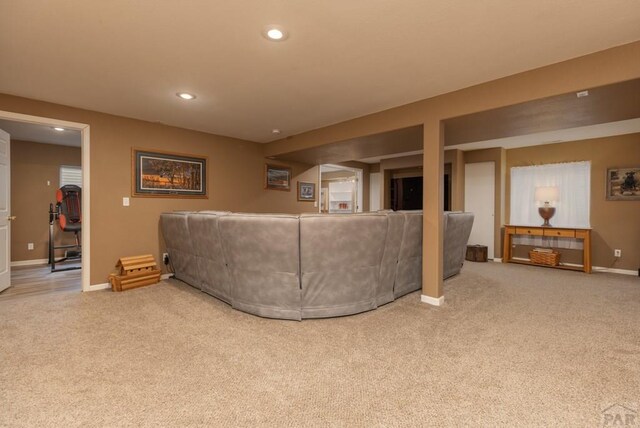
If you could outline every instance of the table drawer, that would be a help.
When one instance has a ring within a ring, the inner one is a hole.
[[[543,229],[532,228],[520,227],[516,227],[516,234],[529,235],[542,236],[543,234]]]
[[[575,230],[557,229],[558,230],[550,229],[544,229],[544,236],[563,237],[568,237],[575,238]]]

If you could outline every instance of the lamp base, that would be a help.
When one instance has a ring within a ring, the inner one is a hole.
[[[548,206],[550,207],[542,207],[538,208],[538,211],[540,215],[544,220],[543,227],[552,227],[552,226],[549,222],[549,221],[554,215],[556,211],[556,207],[552,207]]]

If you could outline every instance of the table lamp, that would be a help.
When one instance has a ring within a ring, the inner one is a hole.
[[[554,216],[556,209],[552,204],[558,201],[559,197],[559,188],[552,186],[547,187],[536,187],[535,194],[535,199],[539,207],[538,211],[540,215],[544,220],[543,227],[551,227],[549,220]]]

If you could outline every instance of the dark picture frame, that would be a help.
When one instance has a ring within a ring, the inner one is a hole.
[[[297,182],[297,192],[298,198],[297,196],[298,201],[316,201],[316,183],[308,182]]]
[[[264,184],[264,188],[271,190],[290,191],[291,178],[292,172],[291,168],[286,166],[270,164],[265,164]]]
[[[606,184],[606,200],[613,201],[640,201],[640,166],[636,167],[618,168],[611,168],[607,169]]]
[[[207,188],[208,168],[208,157],[178,153],[132,148],[132,195],[136,197],[194,198],[208,198]]]

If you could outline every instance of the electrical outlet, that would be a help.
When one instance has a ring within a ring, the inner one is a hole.
[[[163,253],[163,255],[162,256],[164,265],[168,265],[169,263],[169,257],[168,253]]]
[[[615,249],[614,252],[614,257],[618,258],[621,257],[621,249]]]
[[[27,248],[29,250],[34,250],[34,243],[28,243]]]

